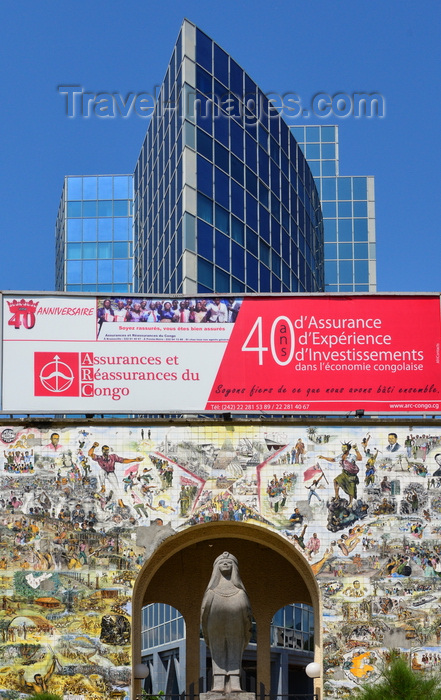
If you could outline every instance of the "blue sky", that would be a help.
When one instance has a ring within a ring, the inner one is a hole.
[[[131,173],[148,123],[134,113],[128,118],[66,117],[66,98],[57,91],[59,85],[79,84],[86,92],[152,93],[161,82],[183,18],[189,18],[231,54],[265,91],[296,92],[306,107],[317,93],[382,93],[387,112],[383,118],[297,119],[291,123],[339,123],[340,135],[340,175],[374,175],[376,184],[378,291],[440,291],[441,238],[438,211],[440,184],[438,117],[441,111],[439,82],[441,5],[432,1],[369,0],[365,3],[352,0],[278,0],[274,2],[227,0],[215,2],[164,0],[160,3],[137,0],[77,0],[73,2],[17,0],[0,8],[0,37],[4,63],[1,94],[1,191],[0,226],[3,253],[0,257],[0,289],[47,290],[54,289],[54,227],[64,174]]]

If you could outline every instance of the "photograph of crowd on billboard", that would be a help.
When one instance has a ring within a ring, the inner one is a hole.
[[[215,297],[204,299],[184,299],[169,298],[153,299],[126,297],[107,298],[97,299],[97,311],[98,337],[102,326],[106,323],[151,323],[155,324],[162,323],[174,323],[178,324],[193,323],[235,323],[243,300],[232,297],[225,298]]]

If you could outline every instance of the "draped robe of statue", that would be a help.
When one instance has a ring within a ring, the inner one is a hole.
[[[201,613],[201,622],[204,638],[210,650],[212,659],[213,679],[212,691],[229,692],[240,691],[240,673],[243,652],[249,642],[251,635],[251,611],[249,599],[239,574],[237,559],[227,552],[225,552],[214,561],[212,576],[204,595]]]

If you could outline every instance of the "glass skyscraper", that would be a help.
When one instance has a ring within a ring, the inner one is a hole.
[[[69,176],[65,177],[56,224],[56,291],[118,293],[131,293],[133,289],[133,230],[132,221],[133,175],[99,175],[97,176]]]
[[[376,243],[375,220],[374,178],[370,176],[344,176],[339,174],[339,150],[338,127],[333,125],[320,125],[318,126],[300,126],[292,127],[292,131],[307,160],[315,179],[320,195],[322,206],[324,230],[325,292],[376,292]]]
[[[231,57],[193,24],[184,20],[135,169],[134,197],[135,283],[137,291],[156,294],[192,293],[315,292],[323,290],[323,226],[319,197],[311,171],[289,128],[256,84]]]

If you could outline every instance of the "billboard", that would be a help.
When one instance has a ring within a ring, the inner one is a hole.
[[[317,295],[192,298],[103,298],[65,295],[33,296],[3,295],[3,365],[2,410],[9,413],[179,413],[194,412],[347,413],[360,409],[370,413],[438,413],[441,405],[440,336],[440,296],[405,296],[377,295],[350,297]]]

